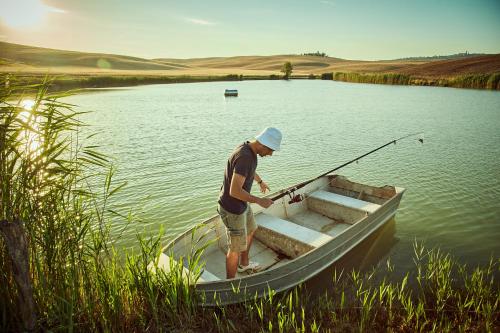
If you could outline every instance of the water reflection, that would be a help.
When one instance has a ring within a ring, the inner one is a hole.
[[[307,281],[304,285],[312,300],[322,295],[326,292],[330,293],[334,290],[335,286],[331,280],[335,271],[339,272],[344,271],[344,274],[353,271],[351,270],[365,272],[376,266],[383,258],[387,256],[392,248],[399,241],[395,236],[396,227],[395,220],[394,217],[383,226],[364,240],[342,258],[316,276]]]

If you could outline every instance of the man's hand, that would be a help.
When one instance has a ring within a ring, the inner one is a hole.
[[[268,185],[263,181],[262,180],[259,184],[261,193],[266,193],[266,190],[270,191],[270,189]]]
[[[266,208],[270,207],[274,202],[270,199],[268,198],[259,198],[258,202],[257,202],[261,207]]]
[[[245,180],[245,177],[234,172],[231,182],[229,195],[239,200],[252,203],[256,203],[264,208],[267,208],[273,204],[273,202],[271,199],[254,196],[249,193],[242,188]],[[267,185],[264,186],[268,189]]]

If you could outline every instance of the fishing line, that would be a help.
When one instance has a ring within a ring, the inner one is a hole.
[[[289,204],[294,203],[301,202],[304,198],[299,194],[295,195],[295,191],[318,179],[342,168],[352,163],[357,162],[361,159],[371,154],[392,144],[396,144],[397,142],[405,139],[411,137],[419,135],[418,141],[423,144],[424,140],[423,135],[422,137],[423,132],[419,132],[415,133],[409,134],[393,140],[358,157],[341,165],[318,176],[310,180],[301,183],[288,189],[270,199],[275,201],[289,194],[290,199]]]

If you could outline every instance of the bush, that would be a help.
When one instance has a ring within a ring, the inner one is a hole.
[[[322,73],[321,76],[321,80],[333,80],[333,73]]]

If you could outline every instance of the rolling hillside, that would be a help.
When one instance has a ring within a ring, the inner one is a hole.
[[[449,60],[425,61],[417,60],[367,61],[348,60],[330,57],[291,55],[219,57],[186,59],[146,59],[119,55],[96,53],[88,53],[50,49],[0,42],[0,72],[37,73],[50,72],[56,74],[85,74],[148,75],[225,75],[229,74],[248,75],[263,75],[278,74],[283,63],[289,61],[294,65],[294,74],[306,75],[333,72],[376,73],[399,73],[427,77],[445,77],[468,74],[488,74],[500,72],[500,54],[488,55]]]
[[[297,55],[247,56],[182,59],[165,58],[151,59],[100,53],[89,53],[43,48],[0,42],[0,73],[9,73],[18,75],[30,82],[38,80],[48,74],[58,76],[58,89],[89,87],[123,86],[144,84],[186,82],[241,79],[241,77],[266,79],[279,77],[282,65],[289,60],[293,66],[292,77],[307,77],[312,74],[316,75],[327,74],[328,78],[340,81],[367,83],[416,85],[429,85],[500,90],[500,54],[472,56],[440,60],[433,59],[370,61],[347,60],[339,58]]]
[[[168,64],[135,57],[108,54],[90,53],[85,53],[73,51],[67,51],[36,47],[0,42],[0,57],[5,65],[25,67],[61,69],[68,68],[90,68],[106,70],[170,70],[184,67],[173,64]]]

